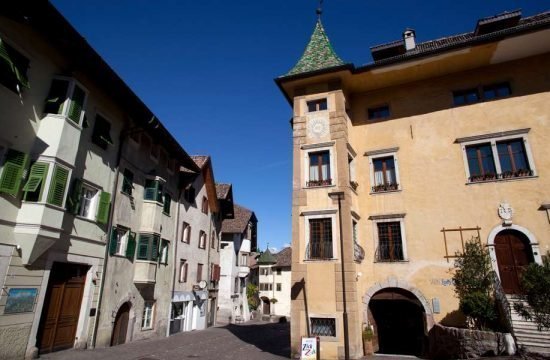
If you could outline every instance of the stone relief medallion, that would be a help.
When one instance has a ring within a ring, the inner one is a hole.
[[[313,138],[318,138],[316,139],[322,138],[327,136],[329,132],[329,126],[327,117],[322,117],[312,117],[308,119],[308,123],[307,128],[308,137]]]
[[[513,215],[513,208],[507,203],[501,203],[498,208],[498,214],[501,219],[504,220],[504,223],[509,224],[511,224]]]

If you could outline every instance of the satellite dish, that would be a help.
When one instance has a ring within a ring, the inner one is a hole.
[[[207,282],[204,280],[203,280],[198,283],[200,284],[198,284],[200,289],[205,289],[207,285]]]

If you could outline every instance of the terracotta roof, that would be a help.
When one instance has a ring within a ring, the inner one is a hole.
[[[191,158],[195,163],[198,167],[202,169],[209,159],[210,157],[207,155],[190,155]]]
[[[228,195],[232,185],[230,184],[217,183],[216,186],[216,190],[217,198],[220,199],[226,199]]]
[[[277,259],[277,261],[275,265],[277,267],[290,267],[292,262],[292,249],[291,247],[287,247],[274,255]]]
[[[268,249],[262,253],[258,258],[256,262],[256,263],[260,265],[265,265],[274,264],[278,261],[277,260],[276,256],[273,255],[269,249]]]
[[[237,204],[234,204],[234,219],[224,219],[222,223],[222,233],[235,233],[239,234],[244,232],[249,222],[254,215],[253,211],[245,208]]]
[[[316,24],[314,31],[306,48],[302,56],[295,66],[286,74],[284,76],[294,75],[343,65],[344,63],[335,52],[319,19]]]

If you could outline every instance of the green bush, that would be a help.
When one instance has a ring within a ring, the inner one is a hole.
[[[247,295],[247,299],[250,311],[251,310],[255,310],[259,307],[260,301],[258,295],[258,288],[255,284],[250,283],[248,284],[247,285],[247,291],[246,289]]]
[[[533,321],[537,324],[539,331],[545,329],[550,329],[550,253],[547,253],[543,265],[532,263],[528,266],[522,276],[521,285],[523,294],[519,297],[529,305],[527,306],[519,302],[514,304],[515,309],[524,319]]]

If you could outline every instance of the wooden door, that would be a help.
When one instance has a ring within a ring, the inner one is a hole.
[[[505,293],[512,294],[517,294],[521,293],[520,284],[522,274],[526,266],[533,261],[533,257],[529,241],[524,235],[516,231],[510,230],[506,230],[499,233],[495,239],[495,249],[499,273],[502,286]]]
[[[51,272],[43,310],[41,320],[38,339],[39,343],[40,353],[46,353],[73,347],[74,343],[81,305],[82,298],[88,266],[60,263],[54,263]]]
[[[111,346],[115,346],[117,345],[124,344],[126,339],[127,332],[129,319],[129,315],[130,307],[128,303],[124,303],[120,308],[116,316],[113,331],[111,342]]]

